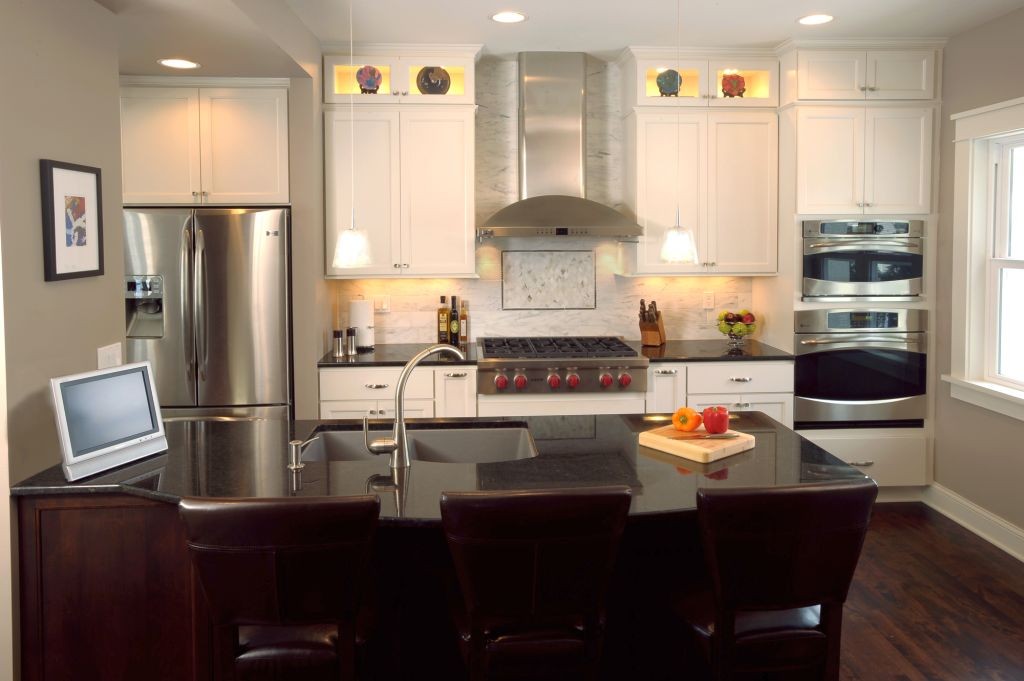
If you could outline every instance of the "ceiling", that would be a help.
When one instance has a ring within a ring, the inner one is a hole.
[[[666,0],[354,0],[354,31],[356,43],[400,43],[483,44],[483,53],[504,56],[527,50],[582,51],[605,58],[615,57],[626,45],[669,46],[677,44],[676,3]],[[167,74],[215,76],[287,77],[306,75],[250,18],[245,11],[261,3],[285,3],[320,42],[348,43],[348,0],[95,0],[117,16],[121,74]],[[679,0],[681,13],[679,43],[685,46],[772,47],[790,38],[891,37],[949,37],[1024,6],[1024,0]],[[157,58],[183,56],[203,64],[198,71],[180,72],[157,65]],[[488,18],[499,9],[517,9],[529,15],[526,23],[501,26]],[[818,27],[802,27],[794,20],[810,12],[828,12],[837,17],[835,23]]]
[[[582,51],[609,58],[628,45],[666,46],[676,44],[676,3],[669,0],[354,0],[354,38],[356,43],[483,43],[485,53],[504,55],[526,50]],[[885,37],[949,37],[1024,6],[1024,0],[681,0],[680,43],[687,46],[772,47],[791,38]],[[322,42],[348,42],[348,0],[285,0],[291,9]],[[488,19],[495,11],[513,9],[526,13],[528,21],[514,25],[500,25]],[[823,12],[837,17],[833,24],[817,27],[802,27],[795,22],[802,15]]]

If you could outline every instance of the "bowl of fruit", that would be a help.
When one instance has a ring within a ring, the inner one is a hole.
[[[739,347],[743,345],[745,337],[755,332],[757,328],[757,318],[748,310],[744,309],[737,312],[723,311],[718,314],[718,330],[729,338],[729,346],[734,347]]]

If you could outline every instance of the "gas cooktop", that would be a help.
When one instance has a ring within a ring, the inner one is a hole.
[[[630,358],[638,356],[638,352],[617,337],[597,336],[589,336],[571,337],[486,337],[478,339],[482,357],[488,359],[575,359],[598,358]]]

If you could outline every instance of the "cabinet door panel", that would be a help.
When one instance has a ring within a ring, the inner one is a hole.
[[[828,51],[801,51],[798,55],[798,97],[803,100],[852,100],[865,98],[865,83],[866,53],[859,51],[848,51],[830,50]]]
[[[394,274],[398,272],[400,231],[399,152],[399,115],[397,111],[360,107],[354,109],[354,128],[350,130],[350,111],[342,110],[325,113],[325,135],[326,269],[328,276],[362,276],[376,274]],[[366,266],[343,269],[335,268],[333,262],[338,234],[352,223],[352,195],[356,198],[355,224],[357,228],[366,232],[370,247],[370,263]],[[350,184],[354,165],[355,184]]]
[[[128,87],[121,90],[121,137],[123,201],[127,204],[190,204],[198,202],[201,188],[199,134],[199,91],[194,88],[172,88]]]
[[[289,199],[288,176],[288,115],[287,90],[282,88],[200,89],[200,126],[203,202],[227,204],[274,204],[287,203]]]
[[[864,148],[864,130],[865,110],[861,107],[816,107],[800,109],[797,114],[797,212],[805,214],[854,214],[863,212]]]
[[[929,108],[883,108],[867,110],[865,128],[865,212],[869,214],[924,214],[930,212],[932,136],[932,122],[933,110]]]
[[[868,52],[867,57],[867,99],[932,99],[934,95],[934,75],[935,53],[929,49],[917,51],[890,51]]]
[[[342,401],[320,401],[320,419],[360,419],[364,416],[374,417],[378,416],[379,406],[378,402],[373,400],[346,400]]]
[[[474,159],[473,155],[474,113],[472,109],[440,107],[428,111],[403,110],[401,114],[401,192],[402,200],[401,255],[402,273],[409,275],[440,275],[471,274],[475,272],[474,224]]]
[[[685,365],[677,364],[659,363],[648,368],[648,391],[646,395],[646,413],[671,413],[686,403],[686,376],[687,369]]]
[[[694,394],[688,395],[688,402],[694,409],[702,410],[708,407],[721,405],[733,412],[741,412],[756,411],[761,412],[791,428],[792,424],[792,393],[764,394],[725,394]]]
[[[404,412],[405,418],[434,418],[434,400],[422,400],[406,399],[404,406]],[[383,418],[395,419],[395,411],[393,402],[378,403],[378,414]]]
[[[777,198],[778,192],[777,169],[778,137],[777,116],[774,112],[738,113],[710,113],[709,120],[708,206],[708,250],[716,272],[755,273],[770,273],[777,271]]]
[[[703,266],[663,262],[660,254],[665,232],[674,225],[678,208],[680,224],[693,229],[697,237],[700,263],[707,262],[707,245],[704,241],[706,228],[707,113],[685,113],[677,114],[637,115],[637,218],[644,231],[639,244],[638,268],[641,272],[658,273],[703,272]]]
[[[440,417],[472,417],[477,415],[477,374],[475,368],[460,366],[434,370],[435,382],[435,416]]]

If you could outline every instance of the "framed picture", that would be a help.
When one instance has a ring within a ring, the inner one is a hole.
[[[44,159],[40,160],[44,257],[44,279],[49,281],[103,275],[103,256],[101,170],[97,168]]]

